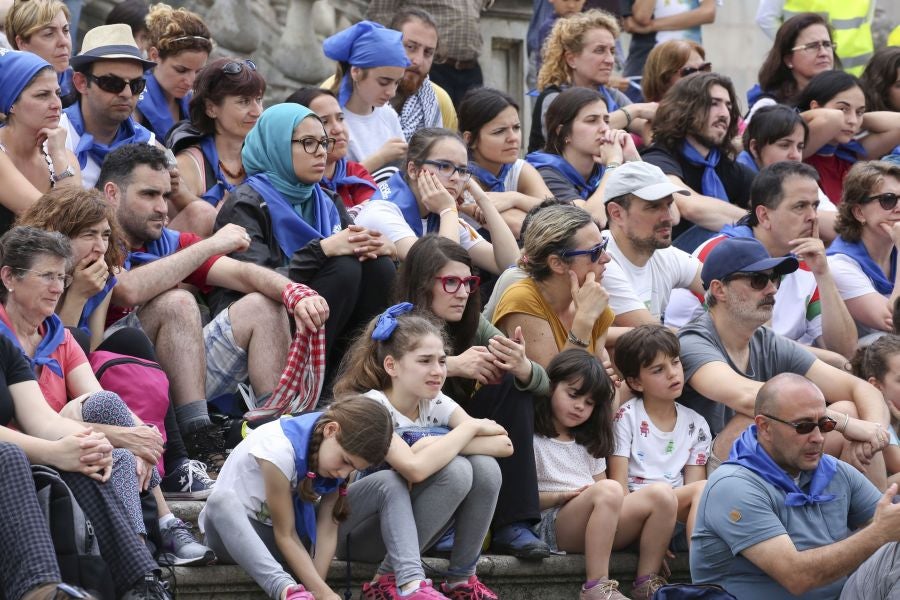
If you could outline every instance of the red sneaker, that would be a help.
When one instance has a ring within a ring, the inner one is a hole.
[[[451,588],[446,582],[441,585],[441,592],[451,600],[498,600],[498,596],[484,584],[478,580],[477,576],[471,575],[466,583]]]

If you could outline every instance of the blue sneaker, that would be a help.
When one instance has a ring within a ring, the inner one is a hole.
[[[441,557],[449,557],[452,551],[455,539],[455,528],[451,526],[432,547],[429,552],[430,555]]]
[[[518,558],[532,560],[542,560],[550,555],[550,547],[535,535],[525,522],[515,522],[494,530],[492,541],[492,549],[494,553],[510,555]]]

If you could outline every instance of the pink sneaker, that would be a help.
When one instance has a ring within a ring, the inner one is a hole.
[[[284,600],[315,600],[315,596],[306,590],[303,585],[295,584],[287,588]]]
[[[401,597],[396,587],[396,581],[393,573],[387,573],[379,576],[375,581],[364,583],[362,587],[362,598],[366,600],[395,600]]]
[[[452,588],[446,583],[441,584],[441,592],[451,600],[498,600],[498,596],[478,579],[476,575],[472,575],[465,584],[458,585]]]

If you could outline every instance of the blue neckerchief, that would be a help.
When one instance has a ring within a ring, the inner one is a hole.
[[[743,238],[755,238],[752,230],[749,226],[740,224],[733,224],[735,225],[727,224],[720,231],[720,233],[728,237]]]
[[[598,85],[597,89],[605,98],[608,112],[610,113],[614,111],[619,109],[619,105],[615,100],[613,95],[607,87],[602,85]]]
[[[140,94],[137,104],[137,108],[149,124],[149,128],[154,132],[159,139],[164,139],[169,130],[174,126],[175,122],[172,118],[164,92],[153,73],[146,73],[146,89]],[[176,100],[179,110],[179,120],[189,119],[189,104],[191,91],[184,97]]]
[[[419,238],[424,234],[438,231],[440,227],[440,217],[430,212],[427,217],[427,226],[423,232],[422,220],[418,203],[412,191],[399,172],[393,174],[386,184],[390,192],[389,197],[382,199],[398,205],[405,221]]]
[[[20,351],[22,355],[28,362],[37,378],[37,366],[44,366],[48,368],[59,377],[63,378],[63,373],[60,365],[56,359],[51,357],[52,353],[63,343],[65,329],[60,319],[56,314],[52,314],[43,321],[45,331],[37,347],[33,358],[27,355],[20,343],[14,331],[8,326],[5,318],[0,319],[0,334],[8,338]]]
[[[57,75],[58,84],[60,88],[60,95],[63,97],[67,96],[72,93],[74,89],[73,76],[74,70],[69,66],[67,69]]]
[[[180,234],[178,231],[163,228],[161,237],[145,245],[146,251],[137,250],[128,252],[125,259],[123,267],[125,270],[129,270],[134,266],[154,261],[172,254],[179,250]]]
[[[323,176],[320,185],[324,188],[334,192],[338,194],[338,186],[346,185],[361,184],[375,190],[376,194],[380,194],[378,186],[367,180],[353,175],[347,175],[347,158],[341,158],[335,164],[335,170],[332,177]]]
[[[469,161],[468,166],[471,173],[479,180],[488,187],[487,191],[492,192],[502,192],[507,191],[505,187],[505,180],[515,163],[503,164],[498,175],[495,175],[474,162]]]
[[[847,242],[839,234],[832,242],[826,251],[826,255],[844,254],[852,258],[858,263],[865,274],[872,282],[877,292],[883,295],[889,295],[893,292],[897,263],[897,251],[895,247],[891,252],[891,259],[890,278],[886,277],[879,265],[871,258],[862,241],[854,242]]]
[[[341,230],[341,223],[337,208],[334,203],[321,189],[319,185],[313,186],[313,194],[309,201],[314,202],[314,213],[316,217],[316,223],[307,223],[296,211],[293,205],[286,200],[270,182],[266,175],[257,174],[248,178],[245,183],[262,196],[268,207],[272,222],[273,235],[282,252],[288,259],[298,250],[312,240],[327,237]]]
[[[297,474],[298,486],[308,474],[308,461],[307,454],[313,430],[322,413],[318,412],[313,412],[294,417],[280,419],[282,430],[292,446]],[[316,543],[316,514],[314,505],[301,499],[296,493],[294,499],[295,527],[299,536],[310,540],[313,547]],[[339,479],[322,477],[317,474],[313,484],[313,489],[321,496],[331,493],[338,489],[343,480]]]
[[[767,482],[785,492],[785,506],[790,507],[819,504],[832,501],[837,497],[832,494],[821,494],[829,484],[837,471],[837,460],[826,454],[822,456],[812,476],[809,494],[804,493],[789,475],[775,463],[762,446],[758,444],[756,425],[750,425],[733,444],[728,460],[723,464],[735,464],[747,468]]]
[[[83,308],[77,327],[90,336],[89,320],[91,315],[100,305],[116,284],[117,280],[115,276],[109,276],[103,289],[91,297],[87,299]]]
[[[743,165],[747,167],[754,173],[758,173],[760,169],[750,153],[745,150],[736,157],[736,162]]]
[[[208,188],[201,197],[212,205],[216,207],[223,197],[226,191],[229,192],[236,186],[227,181],[219,165],[219,159],[213,136],[209,135],[202,138],[200,142],[200,148],[205,158],[211,166],[216,178],[216,183]]]
[[[576,189],[576,191],[583,200],[587,200],[596,190],[605,170],[601,165],[586,183],[584,179],[565,159],[558,155],[539,151],[530,153],[524,159],[536,168],[547,167],[552,167],[564,176]]]
[[[721,154],[717,148],[710,149],[708,156],[705,159],[686,139],[682,146],[682,153],[686,160],[692,165],[704,167],[701,183],[701,193],[704,195],[717,198],[727,202],[729,200],[727,193],[721,180],[715,170],[721,159]]]
[[[759,84],[757,83],[747,91],[746,95],[748,102],[748,107],[752,107],[758,100],[768,95],[764,92]]]
[[[857,140],[852,140],[845,144],[834,145],[830,144],[823,145],[816,154],[820,156],[830,156],[835,155],[839,158],[848,162],[854,163],[861,159],[865,159],[868,155],[865,149]]]
[[[78,159],[81,170],[85,168],[89,157],[101,166],[107,154],[114,149],[122,145],[132,143],[147,143],[151,138],[151,132],[137,123],[130,117],[121,123],[114,140],[108,145],[95,142],[92,134],[86,133],[79,100],[64,110],[71,124],[80,137],[74,153]]]

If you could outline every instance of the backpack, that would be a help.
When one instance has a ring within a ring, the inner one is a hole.
[[[32,473],[39,505],[48,524],[62,578],[66,583],[84,588],[100,600],[114,600],[116,596],[112,578],[105,560],[101,557],[98,542],[91,522],[85,515],[70,489],[55,470],[41,465],[32,465]]]
[[[737,600],[736,597],[729,593],[719,585],[709,584],[694,585],[690,584],[669,584],[661,587],[652,595],[652,600]]]
[[[169,405],[169,380],[158,363],[152,361],[106,351],[96,351],[89,354],[89,363],[103,389],[117,393],[129,408],[146,424],[154,424],[166,443],[165,418]],[[157,465],[160,475],[165,475],[162,456]]]

